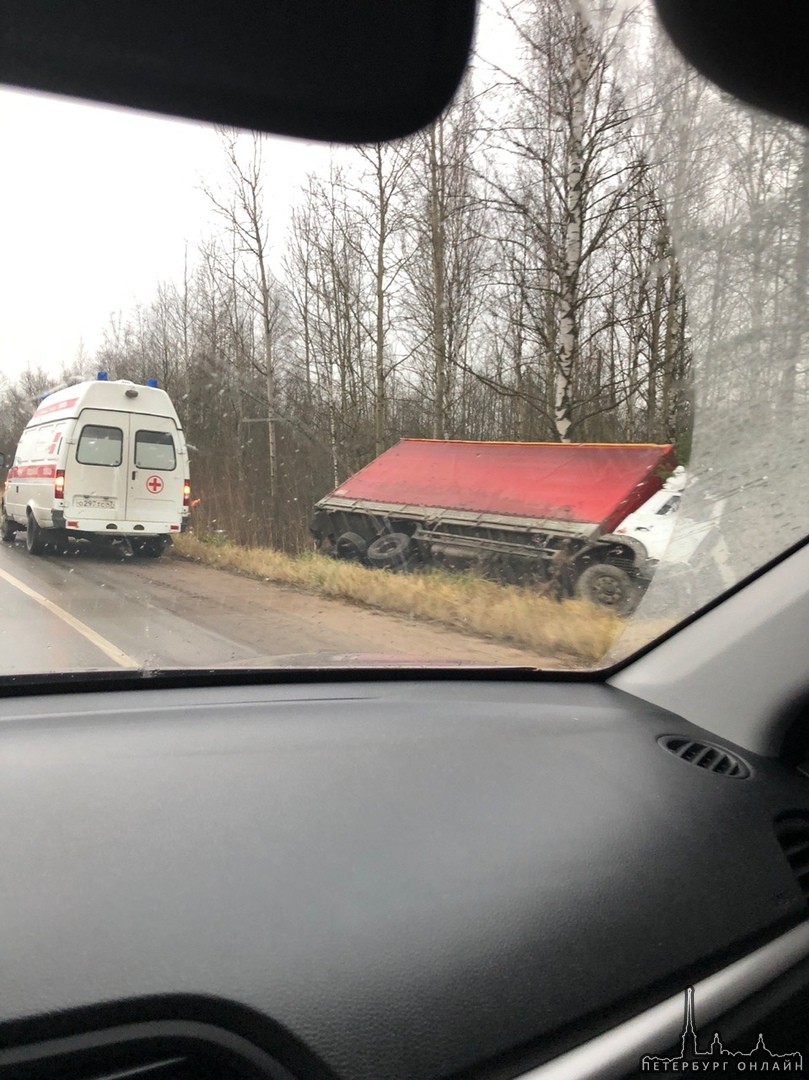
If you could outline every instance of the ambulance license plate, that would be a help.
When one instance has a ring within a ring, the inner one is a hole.
[[[108,509],[113,509],[115,506],[115,499],[110,497],[90,496],[78,496],[74,498],[74,504],[77,508]]]

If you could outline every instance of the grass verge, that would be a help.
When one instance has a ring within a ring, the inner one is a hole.
[[[189,534],[174,538],[174,555],[262,580],[291,586],[387,612],[414,616],[501,641],[529,648],[541,657],[570,662],[577,666],[594,664],[602,658],[624,627],[624,622],[612,613],[580,600],[558,602],[539,596],[529,588],[496,584],[472,573],[454,574],[436,570],[409,574],[393,574],[312,553],[292,556],[268,548],[244,548],[228,542],[209,543]]]

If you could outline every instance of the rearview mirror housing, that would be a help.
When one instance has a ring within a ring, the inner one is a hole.
[[[51,0],[4,0],[0,9],[0,80],[18,86],[273,133],[330,141],[375,142],[409,134],[433,120],[448,104],[464,72],[474,32],[475,0],[171,0],[76,0],[58,5]]]
[[[806,59],[809,52],[809,5],[803,0],[696,0],[655,0],[660,18],[675,44],[689,62],[720,87],[748,103],[799,123],[809,124],[809,79]]]

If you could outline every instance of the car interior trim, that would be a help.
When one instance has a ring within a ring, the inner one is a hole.
[[[592,1080],[624,1076],[628,1069],[639,1068],[643,1055],[664,1053],[676,1044],[683,1028],[685,992],[673,996],[584,1044],[522,1075],[518,1080]],[[693,997],[697,1027],[703,1028],[776,979],[809,955],[809,922],[803,922],[781,936],[695,984]]]
[[[120,1025],[109,1029],[9,1048],[0,1052],[0,1068],[4,1072],[11,1067],[39,1063],[43,1066],[81,1051],[99,1050],[105,1047],[118,1048],[126,1044],[158,1039],[170,1041],[179,1040],[217,1047],[236,1055],[244,1062],[260,1070],[261,1074],[273,1080],[292,1080],[293,1074],[263,1050],[238,1034],[205,1022],[185,1020],[153,1020],[148,1022]]]
[[[668,709],[754,753],[775,757],[780,750],[785,727],[772,722],[806,686],[806,641],[809,636],[809,609],[794,582],[809,580],[809,546],[803,546],[742,590],[734,594],[608,680],[612,686]],[[739,678],[740,670],[767,670],[768,679],[748,680]]]

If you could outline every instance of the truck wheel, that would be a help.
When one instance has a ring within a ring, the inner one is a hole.
[[[335,547],[335,553],[338,558],[350,560],[360,560],[364,558],[368,546],[366,541],[360,534],[353,532],[346,532],[338,536]]]
[[[46,546],[43,537],[43,531],[38,524],[32,512],[28,510],[27,514],[26,547],[28,552],[33,555],[41,555],[44,551]]]
[[[7,543],[13,543],[15,539],[16,529],[6,515],[5,506],[0,511],[0,541]]]
[[[575,592],[577,596],[597,605],[610,609],[620,616],[628,616],[634,611],[641,598],[642,591],[625,570],[609,563],[596,563],[587,567],[581,574],[575,584]]]
[[[411,538],[407,534],[394,532],[378,537],[368,546],[366,554],[369,563],[374,567],[397,570],[408,569],[412,562],[410,557],[412,544]]]

